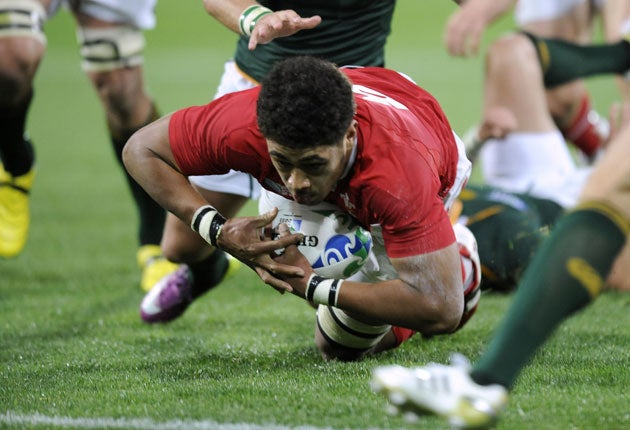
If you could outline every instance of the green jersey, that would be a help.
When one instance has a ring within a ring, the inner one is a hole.
[[[550,200],[537,198],[523,194],[508,193],[491,187],[469,185],[459,195],[462,205],[459,221],[465,224],[474,234],[477,240],[482,270],[482,288],[506,291],[514,288],[541,242],[547,235],[550,228],[563,210],[561,206]]]
[[[311,55],[326,59],[340,66],[354,65],[359,66],[383,66],[385,57],[384,49],[387,38],[391,30],[391,24],[396,0],[342,0],[328,1],[306,0],[289,1],[279,0],[264,0],[259,2],[274,11],[289,9],[295,10],[302,17],[318,15],[322,18],[321,23],[313,29],[300,31],[292,36],[276,38],[270,43],[258,46],[252,52],[248,48],[248,37],[241,36],[238,42],[234,59],[239,69],[259,82],[277,61],[296,55]]]

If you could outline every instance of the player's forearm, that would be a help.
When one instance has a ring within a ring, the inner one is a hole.
[[[348,312],[358,319],[368,322],[389,324],[409,328],[427,335],[448,333],[454,331],[459,324],[463,310],[463,295],[459,286],[460,295],[448,300],[444,300],[444,295],[428,294],[423,294],[413,287],[398,279],[375,283],[368,283],[344,281],[340,290],[337,304],[339,308]]]
[[[463,312],[463,291],[461,269],[461,261],[457,244],[453,243],[445,248],[424,254],[401,258],[389,258],[398,275],[398,279],[369,284],[348,282],[342,286],[338,299],[339,307],[365,317],[412,329],[425,334],[438,334],[454,331],[460,322]]]
[[[295,249],[286,249],[284,255],[275,259],[283,264],[302,265],[307,276],[300,278],[286,279],[291,285],[295,294],[315,304],[333,306],[348,312],[355,318],[369,324],[389,324],[405,327],[426,334],[440,334],[455,331],[463,316],[464,302],[461,268],[461,261],[457,244],[453,243],[445,248],[425,254],[390,260],[400,278],[374,283],[324,278],[313,274],[305,257]]]
[[[515,5],[517,0],[466,0],[461,3],[464,7],[474,7],[478,12],[478,16],[482,18],[488,24],[492,23],[510,10]]]
[[[204,6],[207,12],[226,27],[235,32],[240,34],[241,30],[239,26],[239,19],[242,13],[249,7],[260,4],[251,0],[203,0]]]

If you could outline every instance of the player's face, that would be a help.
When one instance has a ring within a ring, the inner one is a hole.
[[[334,145],[325,145],[302,149],[295,149],[289,148],[267,139],[268,150],[273,164],[295,201],[305,205],[313,205],[321,203],[332,190],[343,173],[353,147],[356,134],[356,127],[354,122],[341,142]]]

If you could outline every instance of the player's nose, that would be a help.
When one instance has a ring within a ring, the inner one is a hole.
[[[290,174],[288,178],[288,187],[297,192],[306,190],[311,187],[311,182],[309,177],[300,169],[293,169]]]

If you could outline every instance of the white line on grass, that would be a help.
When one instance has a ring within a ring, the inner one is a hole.
[[[193,430],[204,430],[208,429],[217,430],[324,430],[329,428],[306,426],[291,427],[276,425],[265,425],[245,423],[223,423],[207,420],[175,420],[163,422],[157,422],[150,419],[102,417],[98,418],[80,417],[76,418],[56,416],[48,416],[36,413],[37,414],[26,415],[10,411],[0,414],[0,423],[12,425],[67,427],[79,429],[96,429],[107,428],[161,430],[176,430],[180,429]]]

